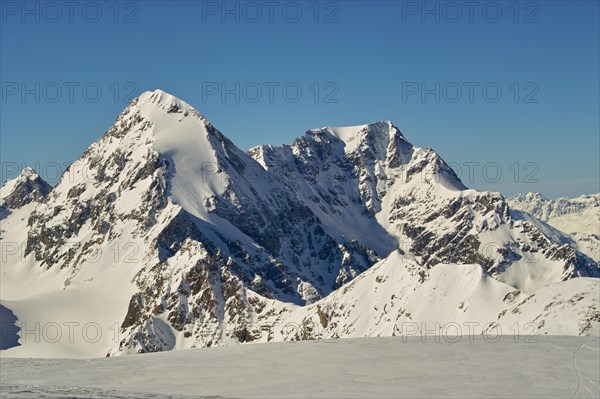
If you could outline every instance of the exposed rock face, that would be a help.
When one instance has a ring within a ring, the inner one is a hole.
[[[25,168],[18,177],[5,183],[2,187],[2,191],[0,195],[0,208],[4,210],[13,210],[18,209],[34,201],[42,201],[51,191],[52,187],[46,182],[31,168]]]
[[[110,294],[123,296],[119,340],[109,351],[110,355],[218,345],[228,342],[253,342],[275,333],[255,327],[256,320],[284,321],[296,307],[319,303],[316,313],[320,325],[330,327],[344,324],[342,315],[328,312],[324,304],[333,290],[340,296],[358,275],[392,253],[403,254],[423,266],[414,283],[425,283],[427,270],[441,263],[478,263],[488,275],[525,291],[577,276],[598,276],[598,265],[568,244],[540,229],[536,222],[514,219],[502,195],[468,190],[449,167],[433,150],[413,147],[390,121],[361,126],[311,130],[290,145],[255,147],[245,154],[188,104],[159,90],[145,93],[120,114],[114,125],[68,169],[52,192],[41,183],[31,183],[12,197],[10,204],[21,204],[29,198],[37,204],[27,216],[27,235],[24,256],[38,267],[66,272],[63,288],[89,281],[103,272],[122,276],[123,286]],[[301,335],[311,335],[308,326]]]
[[[543,234],[535,223],[513,218],[504,197],[498,193],[467,190],[449,166],[431,149],[417,148],[408,143],[398,129],[389,122],[379,122],[374,124],[349,128],[326,128],[309,131],[291,145],[279,147],[265,146],[253,148],[249,153],[287,186],[292,187],[325,223],[336,228],[343,226],[343,235],[364,241],[369,239],[358,231],[376,231],[377,242],[369,242],[370,246],[388,254],[394,245],[414,256],[427,268],[439,263],[479,263],[489,273],[522,289],[535,289],[550,281],[537,282],[513,276],[515,269],[522,268],[531,276],[538,274],[540,268],[554,269],[549,280],[558,281],[577,276],[598,276],[598,264],[579,253],[561,237]],[[392,245],[387,246],[391,237]]]

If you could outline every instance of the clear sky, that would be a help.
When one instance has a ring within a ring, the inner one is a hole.
[[[600,192],[599,1],[473,2],[402,1],[272,2],[210,2],[197,1],[61,2],[2,1],[0,34],[1,112],[0,116],[2,179],[14,177],[15,166],[33,166],[50,182],[56,181],[56,170],[73,161],[110,126],[132,96],[159,87],[191,104],[243,150],[256,145],[289,143],[309,128],[362,124],[391,119],[414,145],[432,147],[454,166],[467,186],[510,194],[537,190],[549,198]]]

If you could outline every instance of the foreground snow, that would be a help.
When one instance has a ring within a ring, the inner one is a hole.
[[[379,397],[501,397],[586,398],[600,396],[600,338],[544,336],[529,338],[504,335],[498,342],[488,342],[479,335],[471,342],[466,335],[455,343],[448,342],[459,337],[441,337],[437,343],[435,337],[429,336],[424,343],[420,337],[352,339],[328,342],[320,341],[210,348],[133,356],[83,360],[0,359],[0,397],[99,397],[118,398],[135,397],[146,398],[213,397],[342,398]]]

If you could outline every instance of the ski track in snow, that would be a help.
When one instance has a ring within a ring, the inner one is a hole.
[[[575,373],[576,377],[576,384],[575,388],[573,392],[569,397],[569,399],[573,399],[578,392],[580,392],[583,378],[582,379],[581,371],[577,365],[576,362],[576,355],[582,348],[585,344],[585,341],[582,341],[573,352],[571,357],[572,363],[573,372]]]
[[[5,398],[138,398],[176,399],[193,398],[364,398],[439,397],[472,398],[494,397],[513,398],[596,398],[600,396],[600,341],[595,337],[535,336],[537,342],[525,343],[523,337],[503,336],[497,343],[487,342],[480,336],[471,341],[465,336],[455,343],[429,336],[425,343],[419,338],[373,338],[341,340],[334,343],[315,342],[277,343],[201,349],[96,359],[0,359],[0,397]]]
[[[594,394],[594,391],[586,387],[584,389],[585,380],[592,381],[590,378],[586,378],[582,369],[577,364],[577,356],[581,354],[584,347],[587,347],[588,350],[592,350],[595,348],[592,346],[588,346],[588,343],[598,339],[596,338],[589,338],[586,340],[581,342],[577,347],[572,353],[571,359],[572,365],[572,370],[576,377],[576,383],[575,388],[571,394],[570,393],[569,399],[581,398],[590,397],[600,397],[600,392],[598,389]],[[596,374],[600,373],[599,369]]]
[[[91,388],[67,387],[60,387],[40,385],[1,385],[0,398],[8,398],[21,399],[38,398],[67,399],[72,398],[83,399],[131,399],[133,398],[140,399],[226,399],[218,396],[178,396],[136,392],[129,392],[110,390],[106,390]]]

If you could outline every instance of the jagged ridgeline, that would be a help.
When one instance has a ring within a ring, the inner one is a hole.
[[[542,222],[548,224],[547,228],[551,231],[555,229],[568,235],[567,241],[578,248],[581,252],[593,258],[596,262],[600,261],[600,194],[590,195],[585,195],[575,198],[560,198],[553,200],[548,200],[538,193],[528,193],[515,196],[508,199],[509,204],[515,213],[522,211],[526,212],[522,216],[527,217],[527,213]]]
[[[457,318],[482,316],[475,303],[488,286],[489,321],[504,319],[498,314],[539,290],[547,290],[537,298],[551,298],[549,285],[580,276],[599,277],[599,264],[578,250],[577,243],[532,217],[510,211],[503,195],[467,189],[449,166],[432,149],[414,147],[390,121],[358,126],[309,130],[290,145],[255,147],[244,153],[189,105],[160,90],[141,94],[118,117],[114,125],[69,168],[53,190],[30,169],[2,187],[2,241],[22,244],[22,250],[3,261],[2,299],[23,304],[31,297],[50,292],[73,299],[85,292],[101,325],[118,320],[118,341],[108,341],[100,348],[111,355],[217,345],[229,342],[265,341],[311,337],[312,319],[333,337],[399,334],[402,321],[431,319],[432,312],[419,311],[415,306],[430,300],[421,284],[442,291],[455,287],[471,287],[457,292],[462,310],[439,312]],[[584,279],[582,283],[555,286],[566,304],[575,293],[587,299],[567,316],[584,324],[594,319],[596,279]],[[557,308],[541,310],[531,306],[522,319],[529,321]],[[44,301],[57,320],[73,317],[68,309],[52,310],[52,301]],[[381,284],[387,297],[368,308]],[[565,333],[586,333],[591,330],[577,325]],[[293,321],[297,330],[284,333],[283,325]],[[559,320],[563,310],[545,316]],[[102,303],[110,295],[110,310]],[[550,320],[544,328],[554,331]],[[441,271],[453,274],[445,280]],[[20,289],[27,283],[28,295]]]

